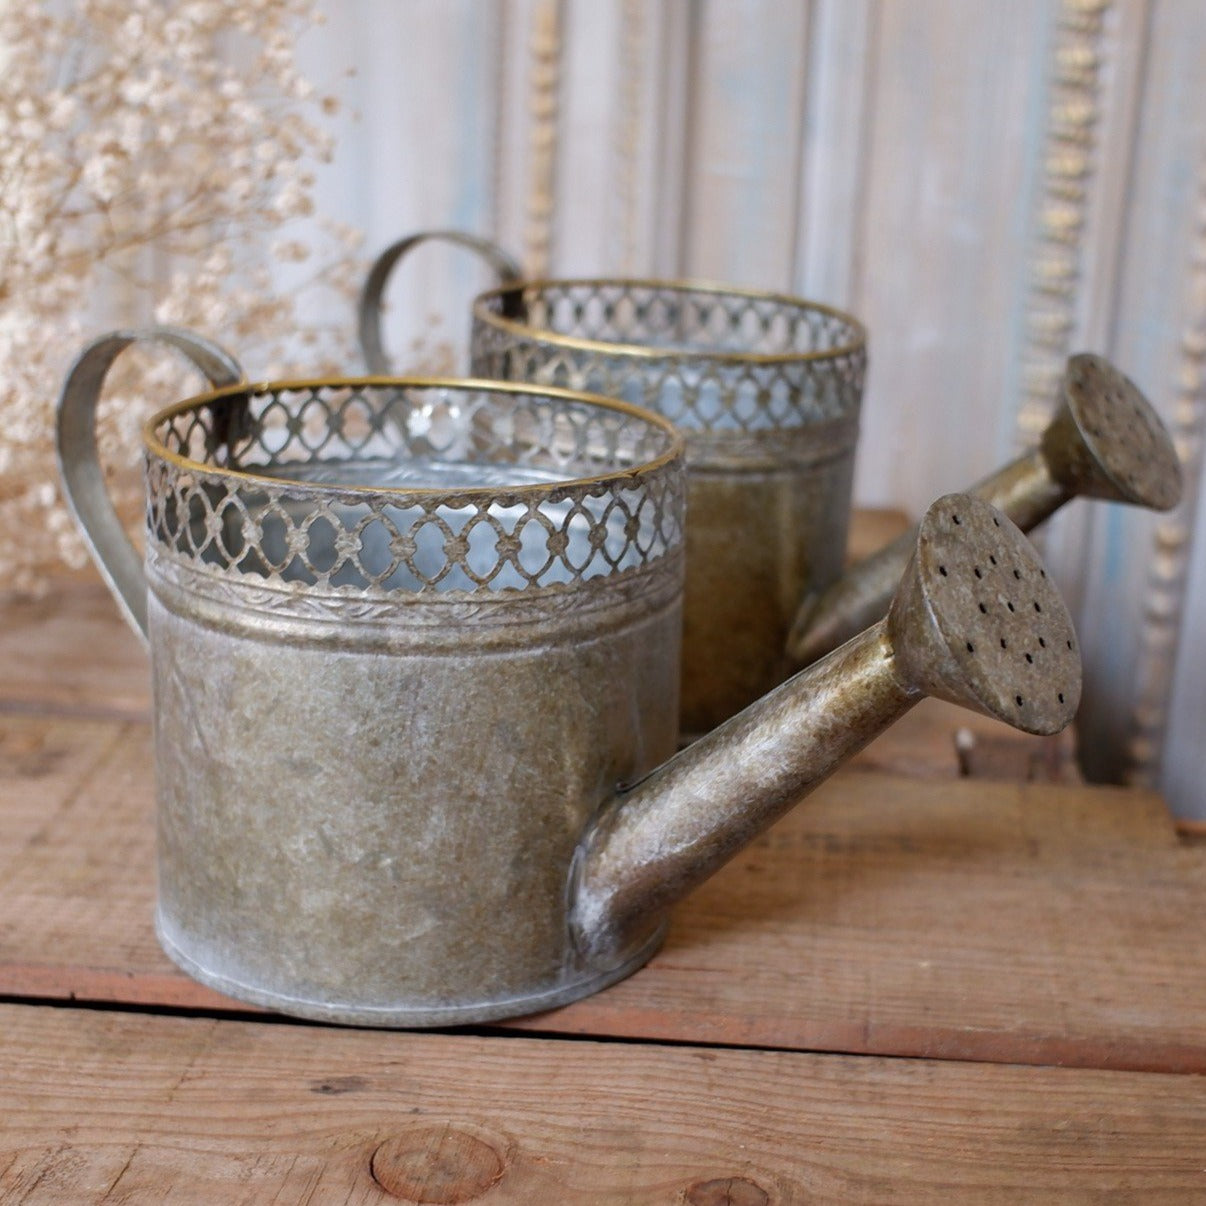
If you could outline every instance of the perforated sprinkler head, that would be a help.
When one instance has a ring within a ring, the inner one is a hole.
[[[947,495],[933,504],[912,536],[914,548],[887,615],[653,772],[601,813],[575,870],[573,922],[579,947],[592,958],[615,959],[629,949],[668,908],[833,773],[835,769],[928,694],[962,705],[1034,734],[1054,734],[1071,722],[1081,695],[1081,668],[1072,621],[1031,542],[1000,511],[974,495]]]
[[[888,611],[887,628],[901,676],[923,693],[976,709],[1030,733],[1051,734],[1060,731],[1073,717],[1080,698],[1081,674],[1074,630],[1067,608],[1034,549],[1017,527],[984,501],[969,495],[948,495],[930,507],[916,534],[914,557]]]

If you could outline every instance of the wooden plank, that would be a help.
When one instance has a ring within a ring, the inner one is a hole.
[[[854,272],[848,303],[870,328],[870,359],[855,488],[860,503],[895,503],[919,514],[937,495],[975,482],[1013,452],[1009,391],[1014,353],[1007,336],[1019,323],[1019,269],[1026,267],[1025,190],[1036,148],[1047,59],[1045,52],[1054,0],[971,6],[929,2],[875,5],[870,16],[866,106]]]
[[[978,1202],[1186,1202],[1206,1196],[1206,1083],[1197,1078],[635,1045],[368,1032],[9,1006],[0,1008],[0,1197],[15,1202],[380,1202],[384,1196],[424,1202],[631,1203]]]
[[[0,597],[0,712],[37,712],[148,719],[150,682],[146,655],[135,634],[124,624],[108,591],[99,581],[63,581],[46,598]]]
[[[963,781],[935,782],[867,773],[839,775],[682,905],[662,953],[628,981],[569,1008],[514,1023],[529,1030],[806,1049],[1157,1070],[1206,1070],[1206,964],[1188,955],[1183,920],[1206,910],[1206,849],[1181,845],[1158,796],[1138,791]],[[245,1008],[187,980],[162,955],[153,936],[153,802],[147,728],[133,723],[14,717],[0,751],[0,995],[116,1001],[220,1010]],[[61,774],[40,776],[25,750],[56,749]]]
[[[787,291],[792,287],[806,108],[806,71],[810,6],[791,0],[749,0],[739,5],[708,3],[698,6],[692,46],[685,208],[681,215],[684,274],[768,290]]]

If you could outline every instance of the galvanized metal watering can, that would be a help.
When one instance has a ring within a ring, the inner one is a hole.
[[[684,437],[689,470],[682,673],[681,728],[688,737],[707,731],[784,679],[792,668],[785,648],[789,627],[803,597],[825,588],[841,571],[846,544],[866,353],[866,331],[852,315],[800,298],[700,283],[613,279],[520,281],[518,264],[491,242],[455,231],[429,231],[403,238],[380,254],[364,283],[359,310],[360,343],[371,371],[389,371],[381,330],[381,300],[392,270],[412,249],[435,238],[464,246],[485,257],[504,285],[474,300],[469,370],[475,376],[577,388],[649,407],[674,422]]]
[[[1081,671],[1069,616],[1027,540],[988,503],[950,495],[930,508],[887,618],[675,757],[684,484],[682,441],[667,420],[632,406],[546,386],[370,378],[249,385],[222,349],[181,331],[116,332],[87,347],[69,374],[59,402],[58,441],[66,492],[127,615],[149,644],[154,688],[159,881],[156,928],[166,952],[192,976],[232,996],[301,1016],[360,1024],[418,1026],[473,1022],[545,1009],[596,991],[630,973],[657,949],[671,906],[925,694],[939,695],[1044,734],[1066,725],[1078,703]],[[146,425],[147,547],[142,568],[105,495],[95,456],[94,411],[107,369],[124,348],[143,336],[168,342],[192,358],[217,388],[157,413]]]

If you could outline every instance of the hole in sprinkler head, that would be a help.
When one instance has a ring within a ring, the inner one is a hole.
[[[980,568],[977,565],[974,569],[975,578],[982,579],[983,576]]]
[[[979,609],[982,614],[987,614],[988,610],[987,606],[981,601],[978,605]]]
[[[1006,639],[1003,636],[1000,640],[1000,645],[1003,650],[1008,648]]]
[[[1069,639],[1066,643],[1068,649],[1071,650],[1073,649],[1073,642]]]
[[[998,518],[994,517],[993,520],[994,526],[1001,527],[1000,522]]]
[[[989,557],[990,564],[996,567],[997,563],[995,556],[990,554]]]
[[[1036,613],[1041,613],[1042,609],[1040,604],[1038,601],[1034,601],[1033,606]]]
[[[1046,643],[1045,639],[1041,635],[1038,639],[1039,646],[1046,649]]]
[[[1065,701],[1064,693],[1060,692],[1058,695],[1058,700],[1062,705]]]
[[[970,653],[974,653],[974,646],[972,642],[968,641],[966,644],[967,651]]]
[[[1016,705],[1020,707],[1024,705],[1023,697],[1019,694],[1015,696]]]
[[[1012,602],[1008,600],[1006,605],[1008,609],[1011,613],[1016,610]]]
[[[948,576],[948,572],[945,566],[939,565],[939,571],[940,575],[944,577]]]
[[[1022,575],[1021,575],[1020,571],[1015,568],[1012,572],[1015,579],[1020,580]]]
[[[1028,651],[1025,655],[1025,659],[1028,664],[1033,664],[1034,660],[1033,656]]]
[[[961,524],[961,521],[957,514],[952,514],[952,520],[954,524],[959,525]]]

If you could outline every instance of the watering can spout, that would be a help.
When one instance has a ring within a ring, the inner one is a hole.
[[[896,591],[888,615],[605,804],[582,843],[571,876],[571,930],[582,957],[601,967],[620,962],[662,922],[666,911],[927,694],[966,706],[1036,734],[1058,733],[1073,717],[1080,697],[1080,662],[1070,616],[1032,546],[1012,523],[989,504],[971,495],[948,495],[931,506],[916,533],[912,557]]]
[[[1082,497],[1166,511],[1180,502],[1183,475],[1173,441],[1154,408],[1134,383],[1105,359],[1089,352],[1070,356],[1059,384],[1056,409],[1036,445],[969,489],[999,509],[1023,531],[1031,531],[1073,498]],[[787,639],[787,654],[795,666],[808,665],[885,614],[890,597],[913,548],[916,532],[910,532],[869,556],[824,589],[802,601]]]

